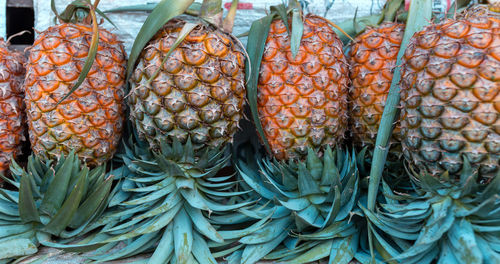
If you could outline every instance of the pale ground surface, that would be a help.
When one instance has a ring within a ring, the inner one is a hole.
[[[81,256],[77,255],[73,253],[64,253],[63,251],[51,248],[41,248],[38,253],[22,261],[18,262],[18,264],[30,264],[34,263],[39,264],[85,264],[90,263]],[[102,262],[100,263],[117,264],[146,264],[150,254],[143,254],[135,257],[122,260],[114,261]],[[310,264],[324,264],[329,262],[325,260],[326,261],[319,261],[313,262]],[[263,264],[269,264],[274,262],[257,262]],[[222,260],[218,263],[227,263]],[[352,264],[359,264],[356,262],[352,262]]]

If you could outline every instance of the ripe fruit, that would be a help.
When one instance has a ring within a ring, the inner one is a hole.
[[[351,129],[355,143],[361,146],[369,145],[374,147],[377,134],[393,75],[393,71],[396,65],[397,56],[403,38],[404,28],[404,24],[389,22],[384,22],[380,26],[372,28],[368,28],[361,34],[355,38],[350,51],[350,58],[352,89],[350,94],[351,122],[352,122]],[[400,137],[399,124],[396,124],[392,136],[392,144],[399,145]]]
[[[282,20],[274,20],[271,24],[265,47],[260,69],[257,98],[258,110],[265,136],[270,146],[272,154],[278,159],[297,159],[306,156],[308,147],[312,148],[317,152],[327,145],[334,147],[343,138],[347,125],[347,97],[349,82],[349,68],[345,57],[342,51],[342,43],[324,18],[310,14],[303,17],[304,30],[297,57],[292,56],[289,34]]]
[[[59,157],[74,150],[79,157],[89,164],[95,165],[103,163],[110,159],[116,150],[121,135],[124,110],[124,99],[126,56],[123,46],[117,36],[99,27],[99,44],[96,58],[84,82],[66,99],[58,105],[59,101],[68,93],[77,81],[88,54],[93,32],[91,26],[84,24],[62,23],[41,32],[30,49],[25,82],[26,94],[26,102],[30,139],[34,153],[46,159]]]
[[[138,63],[132,76],[132,91],[129,102],[131,109],[131,116],[140,136],[146,139],[153,148],[157,149],[165,136],[175,137],[184,143],[189,137],[195,145],[207,145],[213,147],[218,147],[232,141],[242,115],[242,109],[245,102],[244,71],[244,51],[230,35],[217,28],[201,23],[195,27],[176,49],[171,53],[167,61],[161,66],[163,59],[174,43],[186,22],[178,19],[174,19],[166,23],[163,27],[150,41],[139,57]],[[157,69],[160,73],[148,84],[150,78]]]
[[[25,63],[25,58],[21,52],[10,50],[7,43],[0,37],[0,173],[5,172],[8,168],[11,160],[16,158],[21,150],[21,141],[24,141],[25,130],[24,121],[25,123],[22,82],[24,77],[25,71],[23,64]]]
[[[499,169],[500,151],[500,94],[498,89],[500,80],[500,65],[499,34],[497,29],[500,25],[500,20],[492,16],[479,16],[475,18],[459,20],[449,20],[429,26],[414,35],[404,55],[401,82],[402,99],[401,126],[404,139],[402,143],[404,154],[409,161],[434,175],[440,174],[447,170],[452,175],[460,172],[463,167],[465,157],[472,164],[472,168],[478,170],[480,175],[487,178],[493,177]]]

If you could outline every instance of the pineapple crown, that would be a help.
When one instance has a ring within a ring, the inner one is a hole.
[[[72,151],[68,156],[62,157],[54,164],[50,161],[44,162],[33,155],[28,157],[27,171],[22,168],[13,160],[11,166],[11,173],[12,179],[0,175],[5,181],[17,190],[13,191],[6,188],[0,189],[0,206],[2,210],[0,217],[0,230],[8,229],[9,232],[2,242],[12,246],[12,250],[0,252],[0,259],[35,253],[39,243],[47,246],[53,238],[72,238],[80,234],[83,229],[98,219],[105,209],[113,180],[113,176],[108,176],[102,166],[91,169],[82,164]]]
[[[500,216],[500,172],[489,184],[478,182],[477,172],[473,172],[468,161],[465,161],[463,170],[459,181],[450,181],[448,173],[444,173],[438,178],[426,173],[418,173],[410,169],[414,190],[406,193],[396,193],[383,181],[380,207],[375,213],[362,207],[363,211],[369,220],[373,224],[370,228],[375,237],[374,241],[380,251],[387,254],[386,259],[396,260],[402,263],[430,263],[437,258],[444,263],[485,263],[499,260],[498,249],[500,242],[496,234],[500,228],[498,220]],[[464,239],[469,242],[463,244]]]
[[[101,245],[113,246],[122,241],[127,244],[124,248],[110,254],[106,252],[89,257],[97,261],[109,261],[131,255],[135,255],[150,250],[155,251],[150,261],[154,263],[164,263],[173,258],[180,263],[185,263],[193,257],[200,263],[217,263],[215,258],[225,256],[240,248],[238,241],[244,237],[248,240],[253,239],[250,235],[264,227],[268,223],[272,213],[259,208],[253,210],[247,209],[255,204],[254,196],[245,197],[252,190],[239,190],[239,183],[231,173],[219,173],[220,169],[226,165],[230,157],[227,152],[209,148],[195,150],[189,139],[184,145],[175,138],[172,143],[161,142],[161,151],[152,152],[147,149],[147,143],[130,139],[124,146],[125,150],[121,157],[125,165],[120,168],[122,176],[113,191],[109,201],[109,208],[99,222],[90,227],[98,236],[86,244],[78,243],[67,246],[79,250],[83,248]],[[264,213],[265,217],[256,218]]]
[[[282,232],[273,231],[273,235],[277,243],[282,242],[287,246],[287,251],[279,250],[278,243],[271,247],[266,247],[268,251],[256,252],[252,259],[258,259],[267,255],[267,259],[281,259],[291,261],[295,263],[303,263],[327,257],[331,259],[337,259],[344,254],[344,258],[352,257],[357,250],[358,232],[356,221],[351,221],[352,213],[355,209],[358,197],[359,185],[356,155],[338,148],[333,150],[328,147],[320,157],[310,148],[305,161],[297,163],[293,161],[285,162],[266,157],[264,149],[257,150],[250,142],[239,144],[234,151],[234,164],[242,180],[263,199],[259,201],[264,207],[275,210],[269,225]],[[343,245],[344,250],[332,250],[332,244]],[[319,244],[315,244],[318,239],[326,242]]]

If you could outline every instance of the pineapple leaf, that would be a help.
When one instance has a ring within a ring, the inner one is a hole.
[[[30,222],[40,222],[40,219],[34,198],[33,197],[32,189],[28,174],[24,174],[21,178],[19,192],[19,202],[18,206],[19,210],[19,215],[23,222],[27,223]]]
[[[273,13],[275,13],[280,16],[280,18],[285,26],[288,34],[290,34],[290,28],[288,16],[288,12],[287,7],[283,4],[279,4],[281,5],[272,6],[270,7],[270,11]]]
[[[164,229],[162,237],[153,254],[149,260],[148,259],[148,264],[163,263],[168,263],[168,261],[167,261],[171,255],[174,249],[173,245],[173,225],[171,224]]]
[[[218,263],[210,251],[209,247],[206,242],[205,239],[196,232],[194,232],[193,235],[193,242],[192,253],[199,263],[205,263],[216,264]]]
[[[169,195],[159,206],[155,207],[152,209],[141,215],[134,217],[136,219],[143,219],[156,216],[160,214],[164,213],[170,210],[180,203],[181,201],[181,196],[176,192],[174,192]],[[145,208],[148,209],[147,205]]]
[[[404,1],[402,0],[390,0],[392,1],[387,1],[387,2],[384,7],[383,11],[378,22],[378,24],[383,23],[381,22],[386,21],[393,22],[397,14],[397,12],[403,5]]]
[[[280,235],[272,240],[265,243],[256,244],[252,244],[245,247],[242,254],[241,259],[241,263],[255,263],[265,256],[274,249],[288,236],[288,232],[282,232]]]
[[[418,235],[419,234],[410,233],[402,231],[392,229],[375,214],[368,210],[363,206],[359,204],[360,208],[362,209],[364,213],[371,223],[372,223],[376,226],[381,230],[390,235],[395,237],[400,238],[407,240],[413,240],[417,239]]]
[[[106,254],[97,256],[92,256],[88,257],[99,262],[105,262],[109,260],[126,257],[130,255],[136,255],[150,247],[145,246],[152,241],[154,243],[158,240],[157,232],[153,232],[146,234],[142,235],[138,238],[132,241],[124,247],[117,251],[110,254]]]
[[[239,241],[240,243],[249,244],[256,244],[265,243],[273,240],[278,237],[283,233],[288,233],[288,228],[292,223],[291,217],[282,217],[284,218],[274,220],[267,224],[265,226],[249,235],[242,237]]]
[[[484,256],[485,264],[489,264],[500,263],[500,253],[496,250],[492,249],[491,244],[489,243],[480,236],[476,236],[477,243],[479,248]],[[452,263],[450,262],[441,262],[444,263]],[[454,254],[450,254],[448,255],[452,255]]]
[[[329,258],[329,264],[333,264],[340,263],[338,264],[347,263],[351,263],[357,250],[358,246],[359,234],[355,234],[345,238],[339,238],[333,240],[332,246]]]
[[[238,0],[232,0],[231,6],[230,7],[222,23],[222,25],[223,31],[224,31],[231,34],[234,26],[234,21],[235,19],[238,6]]]
[[[209,206],[207,205],[205,200],[197,189],[181,189],[179,191],[184,199],[193,207],[198,209],[205,210],[205,211],[209,210]]]
[[[89,220],[94,215],[102,201],[107,200],[111,187],[113,181],[113,177],[109,177],[98,186],[97,187],[82,204],[83,205],[79,206],[69,226],[72,228],[76,228],[80,226]]]
[[[308,170],[310,171],[311,175],[315,180],[319,180],[321,177],[323,169],[323,163],[321,160],[314,151],[313,149],[309,148],[308,147],[308,152],[306,160],[306,165]]]
[[[290,260],[291,263],[305,263],[315,261],[326,257],[329,256],[332,249],[333,240],[328,240],[318,244],[318,245],[309,250],[305,253],[301,255]]]
[[[334,197],[333,202],[328,212],[327,218],[326,218],[321,227],[322,228],[323,228],[327,225],[331,224],[335,220],[343,206],[341,194],[338,185],[330,187],[330,193],[333,189],[334,193]],[[349,212],[353,208],[348,208]]]
[[[65,160],[61,159],[55,167],[55,175],[52,180],[48,186],[44,196],[40,207],[40,211],[48,214],[49,215],[54,215],[61,206],[64,201],[65,200],[72,171],[72,167],[74,162],[75,156],[72,151]],[[54,170],[50,169],[48,171],[52,172]],[[57,165],[60,165],[59,169]]]
[[[397,56],[397,60],[388,96],[386,101],[377,136],[373,156],[368,188],[367,207],[369,211],[374,209],[379,186],[389,148],[389,140],[392,133],[394,121],[398,110],[397,106],[400,100],[400,95],[399,82],[401,78],[400,68],[402,55],[403,56],[410,39],[414,33],[421,30],[431,20],[432,12],[432,0],[423,0],[421,1],[414,1],[410,6],[409,15],[403,38],[402,44]],[[375,258],[371,235],[371,229],[369,229],[370,252],[373,260]]]
[[[329,225],[323,229],[319,231],[309,234],[301,234],[299,235],[299,239],[304,240],[323,240],[338,237],[338,234],[350,228],[352,228],[352,224],[345,222],[336,222]]]
[[[31,155],[28,157],[28,161],[27,170],[32,174],[36,184],[36,186],[40,185],[42,181],[43,177],[43,172],[44,172],[40,165],[40,163],[36,161],[33,155]]]
[[[171,184],[157,191],[152,192],[147,195],[128,201],[124,202],[123,205],[137,205],[152,202],[157,200],[174,191],[175,189],[175,184]]]
[[[194,1],[195,0],[161,0],[146,19],[139,32],[135,40],[130,53],[127,68],[127,75],[126,80],[129,80],[138,58],[143,49],[152,37],[171,19],[185,12]]]
[[[265,44],[269,31],[270,25],[275,14],[270,14],[252,23],[249,33],[247,45],[247,49],[249,60],[246,60],[246,67],[245,67],[247,82],[247,96],[253,120],[260,138],[268,152],[271,153],[270,147],[263,130],[262,124],[261,124],[257,108],[257,88],[260,68],[265,46]]]
[[[225,240],[222,237],[216,230],[208,221],[206,217],[205,217],[200,209],[194,208],[186,204],[184,208],[192,220],[197,231],[213,241],[221,243]]]
[[[449,242],[447,241],[445,241],[442,243],[440,255],[437,263],[440,264],[455,263],[459,263],[459,262],[456,258],[454,252],[455,250],[451,248],[451,246]]]
[[[305,209],[301,211],[295,212],[295,216],[296,224],[298,228],[298,231],[302,231],[306,228],[312,226],[318,228],[320,228],[320,222],[322,222],[322,217],[318,208],[317,209],[314,205],[310,205]]]
[[[59,235],[70,223],[79,206],[87,180],[87,173],[82,173],[77,183],[66,200],[58,209],[56,214],[52,218],[43,228],[43,230],[55,235]]]
[[[219,231],[220,236],[225,240],[237,239],[251,234],[261,229],[266,226],[267,221],[273,216],[274,211],[272,211],[272,212],[247,228],[238,230],[223,230]]]
[[[178,263],[187,263],[187,262],[192,251],[193,243],[193,229],[191,220],[184,209],[185,208],[181,208],[175,217],[173,222],[174,251]]]
[[[16,257],[35,254],[38,250],[36,245],[31,239],[23,238],[14,238],[16,239],[11,239],[7,241],[0,243],[0,259],[4,260]]]
[[[101,242],[106,243],[117,241],[121,241],[125,240],[144,234],[158,231],[172,222],[177,213],[182,207],[182,203],[177,203],[172,209],[167,211],[163,214],[143,223],[130,232],[112,237]]]
[[[304,27],[301,12],[296,8],[295,7],[292,11],[292,25],[291,29],[290,46],[291,52],[294,59],[297,55],[299,51],[303,34],[303,31]],[[287,25],[288,21],[286,21]]]
[[[19,216],[19,212],[18,205],[17,203],[12,203],[7,201],[1,200],[0,201],[0,210],[1,214],[3,214],[11,216]],[[1,229],[0,231],[0,237],[2,237],[1,233],[2,231]]]
[[[78,78],[76,82],[71,89],[62,99],[57,102],[56,107],[60,104],[70,96],[73,92],[77,90],[84,81],[86,79],[87,75],[90,71],[94,62],[98,51],[99,37],[99,25],[95,13],[95,9],[92,5],[88,4],[90,11],[89,13],[92,19],[92,36],[90,45],[87,57]]]
[[[30,231],[31,230],[33,230],[33,226],[30,224],[13,224],[11,225],[3,225],[1,229],[0,230],[0,238],[5,238],[9,239],[12,236]]]
[[[370,173],[370,178],[367,208],[373,210],[375,206],[375,199],[383,170],[388,150],[388,144],[390,136],[392,132],[394,120],[398,109],[397,106],[400,100],[399,82],[401,77],[400,71],[401,59],[411,38],[415,32],[419,31],[430,21],[432,13],[432,5],[431,0],[424,0],[420,1],[413,1],[413,3],[410,7],[409,16],[400,51],[398,53],[396,66],[393,76],[389,93],[385,105],[383,114],[377,135],[376,144],[374,151],[372,163],[373,164]]]
[[[312,194],[320,194],[322,193],[318,185],[318,184],[313,178],[310,172],[303,163],[299,163],[298,166],[299,166],[298,175],[298,188],[300,196],[304,196]]]

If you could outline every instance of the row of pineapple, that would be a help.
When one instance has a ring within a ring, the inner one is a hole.
[[[314,14],[303,15],[297,2],[272,7],[270,14],[252,24],[246,51],[230,33],[237,7],[236,0],[223,20],[219,1],[204,0],[201,6],[188,1],[163,1],[151,12],[135,42],[127,64],[126,55],[117,37],[97,24],[97,3],[74,1],[58,18],[61,23],[41,32],[28,52],[28,60],[3,44],[0,161],[2,171],[19,154],[26,114],[32,151],[24,170],[14,161],[10,168],[11,178],[2,177],[11,185],[0,192],[0,239],[0,247],[18,246],[0,256],[7,259],[35,253],[38,244],[79,252],[91,251],[87,257],[101,262],[153,251],[148,263],[214,263],[222,259],[232,263],[253,263],[261,259],[289,263],[304,263],[328,257],[330,263],[369,262],[433,263],[500,263],[500,182],[499,171],[500,133],[497,41],[500,22],[495,5],[474,6],[452,18],[421,28],[430,17],[430,1],[412,1],[406,29],[395,17],[401,18],[402,0],[389,1],[378,21],[358,34],[350,45],[347,57],[331,22]],[[262,146],[255,140],[233,143],[247,100],[255,127]],[[383,180],[376,176],[377,157],[389,155]],[[401,107],[394,107],[399,95],[392,76],[400,77]],[[345,148],[344,139],[352,136],[355,147],[369,146],[362,150]],[[400,46],[407,46],[401,57],[401,69],[396,67]],[[391,135],[392,121],[390,114],[400,116]],[[199,13],[199,18],[177,17],[184,13]],[[375,146],[376,140],[392,137],[389,143]],[[232,162],[237,175],[222,169]],[[133,129],[125,121],[127,105]],[[371,190],[382,180],[381,191]],[[429,14],[418,19],[417,11]],[[112,166],[107,162],[117,153]],[[385,119],[388,126],[378,129]]]

